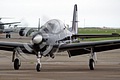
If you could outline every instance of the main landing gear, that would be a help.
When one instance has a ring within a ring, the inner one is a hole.
[[[90,70],[94,70],[95,64],[94,59],[89,59],[89,66]]]
[[[10,33],[6,33],[6,38],[11,38],[11,34]]]
[[[12,62],[14,62],[14,68],[15,70],[19,70],[19,68],[21,65],[21,64],[20,60],[18,56],[19,52],[17,48],[13,51]]]
[[[91,52],[90,55],[91,53],[89,61],[89,66],[90,70],[94,70],[95,66],[95,59],[97,62],[97,57],[95,51],[94,53],[93,48],[91,48]]]
[[[14,62],[14,68],[15,70],[19,70],[19,69],[21,65],[21,63],[18,55],[21,55],[19,49],[20,48],[15,48],[13,52],[12,58],[12,62]],[[41,53],[39,51],[36,55],[37,57],[37,61],[36,68],[37,72],[40,72],[41,70],[41,62],[40,61],[41,57]]]
[[[19,70],[20,65],[20,61],[17,57],[14,61],[14,68],[15,70]]]

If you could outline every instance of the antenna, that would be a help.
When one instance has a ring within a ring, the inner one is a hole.
[[[84,29],[85,27],[85,17],[84,19]]]
[[[38,24],[38,31],[40,31],[40,19],[39,17]]]

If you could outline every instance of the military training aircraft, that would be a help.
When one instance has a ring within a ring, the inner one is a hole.
[[[11,29],[5,29],[5,26],[3,25],[7,25],[11,26],[9,25],[19,23],[21,22],[17,22],[5,23],[1,22],[2,17],[1,19],[0,17],[0,33],[6,33],[6,38],[11,38],[11,34],[10,33],[14,31]]]
[[[77,35],[78,33],[78,21],[77,8],[77,4],[74,5],[73,20],[72,24],[73,23],[71,31],[67,29],[62,21],[55,19],[50,20],[46,23],[40,29],[32,38],[32,43],[28,43],[12,42],[8,42],[0,41],[0,50],[11,51],[13,52],[12,58],[12,62],[14,62],[14,69],[17,70],[18,70],[21,65],[19,56],[23,54],[19,52],[21,51],[21,50],[26,54],[36,55],[37,59],[37,62],[36,69],[38,72],[41,71],[41,58],[44,57],[49,57],[53,58],[55,57],[55,53],[58,52],[67,51],[69,55],[69,57],[86,54],[90,54],[89,65],[90,70],[94,70],[95,64],[96,52],[104,51],[109,50],[116,49],[120,48],[120,40],[111,40],[101,41],[89,42],[81,43],[78,41],[78,37],[81,35]]]

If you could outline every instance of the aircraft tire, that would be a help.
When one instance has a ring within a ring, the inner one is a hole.
[[[8,38],[8,34],[6,34],[6,38]]]
[[[6,34],[6,38],[11,38],[11,35],[10,34]]]
[[[89,62],[89,66],[90,70],[94,70],[95,64],[94,60],[92,59],[90,59]]]
[[[19,70],[20,64],[20,62],[18,58],[17,57],[14,61],[14,68],[15,70]]]
[[[41,65],[38,63],[36,67],[37,72],[40,72],[41,70]]]
[[[11,38],[11,35],[9,33],[8,37]]]

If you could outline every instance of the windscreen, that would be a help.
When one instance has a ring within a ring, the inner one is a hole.
[[[61,32],[65,27],[63,22],[59,20],[55,19],[51,19],[53,20],[49,20],[47,23],[46,22],[44,26],[42,26],[41,31],[47,33],[53,33],[53,34]]]

